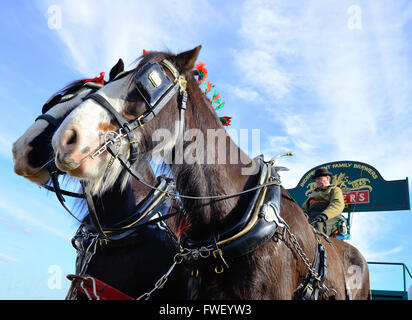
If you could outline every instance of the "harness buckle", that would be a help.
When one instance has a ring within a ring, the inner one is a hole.
[[[177,79],[176,80],[179,85],[180,90],[180,94],[182,94],[185,90],[186,92],[187,82],[187,81],[183,75],[179,75]]]
[[[212,252],[214,258],[217,259],[218,257],[217,258],[217,253],[219,254],[219,258],[222,257],[223,254],[221,249],[219,248],[215,250]]]
[[[309,300],[311,297],[314,291],[314,289],[313,287],[309,282],[305,287],[302,292],[302,298],[305,300]]]
[[[144,116],[143,113],[142,115],[138,117],[136,121],[138,122],[140,128],[141,127],[144,125],[141,121],[141,120]]]

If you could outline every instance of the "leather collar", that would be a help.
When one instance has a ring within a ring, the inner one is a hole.
[[[103,226],[105,237],[97,232],[92,226],[83,223],[78,229],[75,235],[72,239],[72,243],[73,247],[80,251],[84,251],[91,245],[92,241],[97,241],[98,247],[119,246],[133,244],[142,240],[141,234],[145,232],[144,230],[152,229],[156,227],[171,234],[173,234],[163,221],[151,224],[152,221],[165,216],[168,212],[171,204],[171,198],[166,195],[166,193],[156,190],[151,192],[147,198],[143,201],[136,212],[131,217],[120,222],[110,228]],[[161,178],[158,187],[161,190],[170,190],[174,188],[172,180]]]
[[[281,187],[279,182],[279,185],[273,185],[259,189],[254,195],[251,202],[242,218],[235,226],[220,233],[216,236],[212,235],[207,239],[200,241],[193,241],[186,232],[180,239],[180,245],[182,249],[192,249],[204,247],[210,247],[214,248],[211,255],[206,259],[192,259],[190,255],[187,256],[187,263],[195,268],[206,266],[215,265],[215,271],[218,273],[228,267],[227,261],[247,254],[255,250],[271,238],[275,233],[277,228],[285,225],[280,213]],[[264,162],[263,157],[259,157],[254,161],[259,161],[260,171],[259,184],[261,184],[279,178],[276,168],[272,167],[270,163]]]

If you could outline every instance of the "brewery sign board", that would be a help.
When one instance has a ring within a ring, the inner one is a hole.
[[[388,211],[399,210],[410,210],[408,183],[408,178],[401,180],[386,181],[375,168],[365,163],[353,161],[336,161],[317,166],[306,172],[300,180],[297,186],[292,189],[288,189],[289,194],[294,198],[297,203],[301,206],[308,196],[316,187],[316,182],[312,178],[316,169],[323,167],[328,169],[333,175],[331,183],[337,185],[342,189],[346,204],[344,212]]]

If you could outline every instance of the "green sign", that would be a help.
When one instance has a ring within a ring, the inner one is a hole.
[[[316,169],[323,167],[328,169],[333,175],[331,183],[337,185],[342,189],[345,199],[346,206],[344,211],[349,212],[383,211],[406,210],[410,210],[409,194],[408,187],[408,178],[401,180],[386,181],[375,168],[365,163],[353,161],[338,161],[320,165],[312,169],[305,173],[295,188],[287,190],[290,194],[300,206],[301,206],[308,196],[316,187],[316,182],[312,178]]]

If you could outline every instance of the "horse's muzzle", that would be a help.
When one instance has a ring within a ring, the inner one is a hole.
[[[71,171],[77,169],[80,165],[80,163],[73,160],[71,156],[71,153],[67,152],[62,153],[62,152],[57,151],[55,160],[56,166],[59,170],[67,172],[67,171]]]

